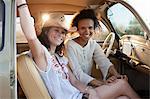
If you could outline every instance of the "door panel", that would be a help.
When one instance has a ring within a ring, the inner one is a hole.
[[[14,26],[15,20],[15,0],[0,0],[0,99],[15,99],[16,97],[16,73],[15,60],[16,62],[15,55],[16,51],[15,50],[15,24]]]

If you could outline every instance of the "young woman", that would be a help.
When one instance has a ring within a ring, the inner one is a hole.
[[[103,85],[105,82],[101,81],[103,80],[98,80],[92,77],[91,74],[92,67],[94,63],[95,62],[99,67],[102,73],[104,78],[109,75],[109,79],[107,79],[107,82],[112,82],[116,80],[114,79],[121,78],[126,78],[126,76],[120,75],[119,74],[115,69],[113,65],[106,56],[103,52],[101,47],[100,46],[96,41],[91,39],[92,36],[94,32],[95,28],[99,27],[99,23],[95,13],[94,10],[90,9],[84,9],[81,11],[75,16],[72,22],[72,26],[77,28],[77,32],[79,33],[79,37],[76,38],[68,41],[65,45],[66,49],[66,52],[70,62],[70,66],[74,74],[77,78],[79,80],[83,83],[91,86],[96,87]]]
[[[27,39],[29,46],[30,47],[32,56],[37,66],[37,68],[49,92],[53,99],[110,99],[121,97],[121,95],[124,95],[127,99],[128,97],[134,99],[139,97],[136,94],[131,88],[126,81],[122,80],[116,80],[116,83],[102,86],[94,89],[87,86],[78,81],[67,67],[68,62],[66,58],[64,56],[58,55],[61,50],[61,46],[64,40],[67,31],[63,23],[64,21],[63,16],[60,16],[55,14],[50,16],[50,20],[45,23],[42,28],[42,31],[40,35],[40,41],[37,37],[35,31],[34,25],[31,20],[30,17],[31,17],[25,0],[17,0],[17,5],[19,12],[19,13],[21,20],[21,25],[24,33]],[[88,98],[85,98],[85,94],[88,94]]]

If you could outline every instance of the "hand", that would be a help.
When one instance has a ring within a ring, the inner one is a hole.
[[[88,84],[88,85],[94,87],[98,87],[105,84],[105,82],[103,81],[101,81],[94,79],[89,83]]]
[[[111,83],[116,81],[116,79],[123,79],[128,80],[127,76],[125,75],[121,75],[117,74],[119,75],[109,77],[106,81],[106,83]]]
[[[95,89],[91,88],[90,90],[89,88],[89,98],[87,99],[99,99],[99,98]]]
[[[109,77],[106,81],[106,83],[112,83],[116,81],[117,77],[118,76],[113,76]]]
[[[128,81],[128,77],[125,75],[117,75],[117,79],[124,79]]]

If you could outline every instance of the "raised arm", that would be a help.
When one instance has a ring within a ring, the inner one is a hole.
[[[31,21],[31,16],[27,5],[26,2],[26,0],[17,0],[17,7],[19,12],[21,25],[23,32],[28,42],[29,46],[31,50],[32,55],[37,65],[40,69],[45,70],[46,64],[44,53],[42,46],[40,42],[37,38],[34,26],[34,23],[32,19]],[[44,67],[41,67],[42,66]]]

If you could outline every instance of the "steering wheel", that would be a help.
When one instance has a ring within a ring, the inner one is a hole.
[[[107,57],[108,57],[111,52],[112,47],[114,43],[115,37],[115,33],[111,32],[106,38],[104,41],[103,45],[102,46],[103,52],[107,52],[105,53]],[[109,46],[108,47],[105,45],[108,45],[107,41],[108,42],[109,40]]]

